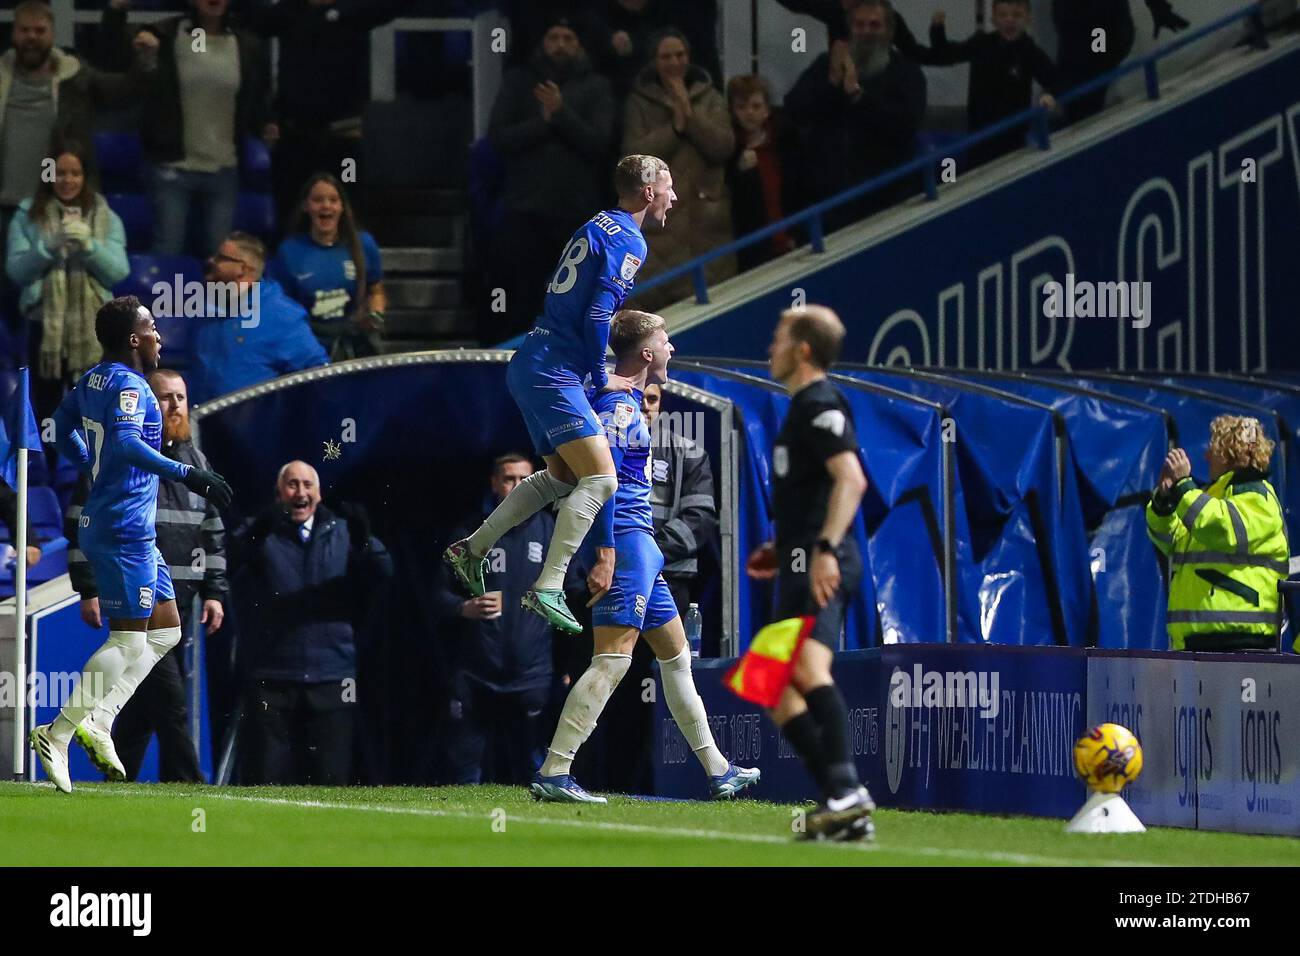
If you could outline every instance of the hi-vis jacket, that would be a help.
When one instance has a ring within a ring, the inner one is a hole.
[[[1225,473],[1203,490],[1189,477],[1181,479],[1167,494],[1154,496],[1146,511],[1148,533],[1157,547],[1169,557],[1171,574],[1167,621],[1173,650],[1223,649],[1272,646],[1277,634],[1279,597],[1276,584],[1288,574],[1289,552],[1280,503],[1264,472],[1247,468]]]

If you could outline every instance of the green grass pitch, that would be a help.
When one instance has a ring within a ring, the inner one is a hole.
[[[1300,865],[1300,840],[1158,828],[1134,835],[1067,835],[1060,820],[880,810],[877,814],[878,840],[872,845],[808,844],[795,841],[791,829],[794,807],[747,799],[722,803],[645,801],[614,796],[606,806],[540,805],[521,788],[493,786],[429,788],[216,788],[181,785],[80,785],[71,797],[44,786],[0,782],[0,866],[115,866],[544,865],[802,866],[945,865]]]

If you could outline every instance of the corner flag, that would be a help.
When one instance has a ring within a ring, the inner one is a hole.
[[[25,367],[20,370],[15,390],[10,395],[4,396],[3,414],[0,418],[0,477],[9,485],[16,488],[18,449],[40,450],[41,445],[30,397],[30,370]]]

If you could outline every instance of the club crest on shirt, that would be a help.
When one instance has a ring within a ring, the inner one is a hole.
[[[829,431],[838,437],[843,435],[845,424],[845,417],[842,411],[834,409],[828,409],[817,415],[812,421],[813,426]]]
[[[623,259],[620,270],[620,275],[624,281],[631,282],[634,278],[642,263],[641,259],[627,252]]]
[[[537,541],[530,541],[528,544],[528,560],[533,563],[541,563],[543,559],[542,543]]]
[[[669,475],[668,461],[664,459],[653,459],[653,480],[660,483],[668,481]]]
[[[773,469],[778,477],[785,477],[789,469],[789,463],[788,450],[786,446],[775,446],[773,452]]]
[[[125,389],[120,391],[119,396],[119,408],[122,413],[132,415],[136,413],[138,407],[140,394],[138,390],[130,389]]]

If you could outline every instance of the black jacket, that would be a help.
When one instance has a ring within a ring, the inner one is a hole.
[[[740,155],[745,151],[744,134],[736,128],[736,148],[726,167],[727,183],[730,194],[733,231],[737,238],[750,234],[774,221],[769,217],[760,169],[757,165],[747,170],[739,169]],[[780,109],[773,109],[767,127],[767,143],[764,148],[773,150],[781,171],[780,194],[780,218],[788,217],[804,207],[800,185],[801,156],[798,133]],[[774,238],[739,251],[737,257],[739,268],[744,272],[780,254],[774,245]]]
[[[502,591],[502,616],[492,620],[470,621],[460,616],[460,609],[467,597],[452,581],[443,562],[439,562],[434,581],[434,607],[441,639],[456,641],[458,654],[453,654],[455,670],[498,692],[513,692],[548,686],[552,672],[552,629],[543,619],[522,609],[519,603],[524,591],[532,587],[542,566],[555,524],[551,512],[543,510],[506,533],[489,554],[489,564],[485,579],[486,591]],[[451,540],[465,538],[479,523],[459,528]]]
[[[528,65],[515,68],[506,75],[493,107],[487,136],[501,157],[505,171],[504,207],[511,212],[527,212],[572,225],[599,206],[613,143],[615,103],[608,80],[593,71],[586,57],[579,57],[564,74],[558,73],[552,63],[539,53]],[[549,80],[558,83],[564,102],[549,122],[543,119],[541,107],[532,92],[537,84]]]
[[[0,479],[0,521],[10,530],[11,542],[16,542],[17,526],[17,493],[7,484]],[[27,545],[40,547],[43,542],[36,534],[35,528],[32,524],[29,511],[27,526]]]
[[[355,622],[361,618],[368,601],[393,572],[393,561],[381,542],[367,533],[363,513],[356,509],[347,520],[323,505],[317,505],[310,540],[303,544],[297,529],[277,506],[231,533],[228,543],[239,608],[240,657],[245,674],[252,679],[307,683],[337,681],[356,676]]]
[[[156,523],[157,545],[169,568],[178,604],[184,610],[195,599],[225,601],[228,593],[224,525],[216,507],[188,489],[179,481],[160,479],[157,503]],[[64,519],[64,535],[69,543],[68,570],[73,588],[85,599],[97,596],[99,592],[89,563],[77,545],[78,520],[90,490],[90,478],[82,475]],[[162,452],[166,457],[203,469],[211,469],[208,460],[190,441],[163,444]]]
[[[698,572],[698,553],[711,543],[718,527],[718,515],[710,460],[703,447],[665,427],[658,436],[658,443],[652,447],[651,492],[654,536],[665,562],[662,573],[667,577],[692,577]]]
[[[140,136],[148,158],[155,163],[177,162],[184,158],[182,103],[179,74],[174,45],[178,32],[188,33],[195,27],[189,15],[171,18],[143,28],[157,36],[160,42],[156,66],[143,108]],[[245,135],[260,136],[263,126],[271,120],[269,100],[269,66],[262,40],[248,29],[231,20],[228,27],[235,37],[239,57],[240,85],[236,101],[235,128],[232,132],[237,157],[242,157],[242,142]],[[126,11],[107,8],[102,19],[103,41],[109,51],[117,49],[129,52],[129,40],[136,34],[127,27]]]
[[[908,161],[915,154],[917,134],[926,108],[926,82],[920,67],[896,51],[892,51],[889,65],[883,71],[860,82],[862,92],[855,101],[829,81],[830,53],[821,54],[804,72],[785,98],[785,111],[793,122],[806,129],[804,179],[817,198],[825,198]]]
[[[1027,33],[1012,42],[1005,41],[995,32],[977,32],[965,41],[949,42],[943,25],[934,25],[930,32],[932,50],[941,64],[971,63],[968,97],[968,125],[972,131],[1029,108],[1032,104],[1033,81],[1037,81],[1047,92],[1057,93],[1057,73],[1053,62]]]

